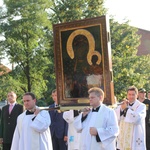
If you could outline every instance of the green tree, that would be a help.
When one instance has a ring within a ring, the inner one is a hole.
[[[136,55],[138,50],[137,47],[139,46],[140,42],[140,37],[137,33],[137,28],[129,26],[129,20],[123,22],[125,23],[120,24],[113,19],[111,16],[110,21],[111,42],[112,52],[112,61],[113,65],[114,79],[115,94],[119,100],[126,96],[126,88],[129,86],[134,85],[138,87],[142,87],[144,86],[148,87],[148,83],[149,77],[148,73],[143,73],[146,72],[144,66],[140,68],[145,71],[141,72],[140,72],[138,68],[139,60],[143,61],[147,60],[145,64],[150,64],[148,63],[150,59],[145,59],[146,56],[140,57],[140,58]],[[70,0],[59,0],[57,1],[53,1],[53,13],[51,13],[50,17],[53,23],[59,23],[66,22],[88,18],[104,15],[107,13],[107,9],[104,8],[104,0],[79,0],[78,2]],[[145,78],[143,81],[142,78],[143,74]]]
[[[76,1],[68,0],[52,0],[53,4],[53,6],[51,8],[50,18],[53,23],[60,23],[73,21],[82,19],[87,18],[89,18],[104,15],[106,13],[106,9],[103,7],[104,1],[105,0],[80,0]]]
[[[23,86],[21,82],[19,82],[19,80],[14,79],[12,74],[14,73],[12,71],[11,73],[2,75],[1,77],[0,75],[0,90],[1,88],[0,93],[0,100],[6,100],[7,98],[7,96],[8,92],[13,91],[17,93],[17,98],[19,103],[22,103],[22,96],[24,92],[20,89],[20,86]]]
[[[120,100],[126,96],[126,90],[128,86],[134,85],[138,88],[143,87],[148,88],[148,85],[150,76],[148,72],[150,72],[150,69],[145,67],[146,65],[147,67],[149,63],[150,65],[150,56],[137,56],[138,47],[140,43],[140,37],[142,37],[137,34],[138,29],[129,25],[129,21],[125,21],[124,23],[120,24],[119,23],[114,21],[115,20],[111,20],[111,39],[112,54],[113,58],[112,60],[113,64],[114,80],[115,93],[118,99]]]
[[[7,10],[5,16],[6,16],[5,21],[1,23],[1,28],[4,33],[6,40],[2,42],[3,48],[7,54],[8,57],[11,62],[16,64],[17,66],[13,72],[12,77],[17,81],[21,83],[19,87],[23,92],[32,91],[36,94],[41,96],[47,89],[47,80],[44,75],[49,66],[53,64],[49,56],[50,46],[50,42],[47,35],[51,28],[51,23],[48,19],[47,12],[46,10],[52,6],[50,2],[46,0],[36,0],[30,1],[20,0],[16,1],[12,0],[4,0]]]
[[[3,38],[3,31],[1,27],[0,29],[0,64],[1,62],[1,61],[4,57],[4,53],[2,44]],[[5,13],[4,9],[1,5],[0,7],[0,23],[4,22],[3,21],[3,18]]]
[[[73,21],[77,20],[105,15],[107,11],[104,7],[104,0],[80,0],[76,1],[70,0],[53,0],[49,1],[45,0],[34,0],[30,1],[20,0],[16,1],[12,0],[3,0],[6,5],[7,11],[0,16],[4,19],[7,19],[1,23],[0,33],[4,33],[6,40],[1,42],[1,50],[4,50],[11,61],[18,65],[15,69],[9,76],[5,76],[1,81],[3,81],[3,85],[8,88],[8,89],[12,87],[18,91],[22,92],[31,91],[35,92],[40,99],[45,98],[47,102],[51,100],[50,96],[51,92],[55,87],[54,61],[53,48],[53,34],[51,26],[53,24]],[[113,19],[113,16],[110,20],[111,43],[112,51],[112,57],[114,77],[115,94],[119,100],[124,97],[126,93],[126,88],[131,85],[134,85],[138,87],[142,87],[149,88],[149,73],[150,71],[148,67],[145,70],[145,66],[149,66],[150,62],[149,55],[140,57],[136,55],[137,51],[137,48],[140,43],[140,36],[137,35],[137,29],[133,27],[129,26],[129,22],[127,21],[122,24],[120,24]],[[47,13],[49,14],[47,17]]]

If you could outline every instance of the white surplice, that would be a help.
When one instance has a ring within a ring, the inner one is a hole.
[[[17,119],[17,125],[14,134],[12,143],[11,150],[52,150],[51,136],[50,133],[49,127],[51,122],[50,117],[48,111],[43,110],[35,117],[35,115],[34,114],[28,115],[26,115],[26,111],[19,115]],[[34,116],[35,118],[33,121]]]
[[[77,131],[81,131],[81,137],[80,150],[116,150],[116,138],[118,134],[119,131],[117,119],[116,115],[113,109],[109,108],[103,104],[102,103],[98,112],[90,112],[87,117],[83,122],[81,122],[82,114],[81,114],[75,119],[74,123],[74,127],[75,127]],[[90,131],[90,127],[94,127],[97,129],[101,142],[97,142],[96,140],[96,136],[91,136]]]
[[[117,115],[118,121],[120,128],[120,133],[118,137],[117,144],[117,148],[121,150],[146,150],[145,139],[145,124],[146,110],[146,106],[137,100],[135,100],[134,104],[131,106],[127,106],[129,107],[128,109],[125,118],[122,114],[122,116],[120,116],[120,111],[121,109],[119,105],[115,110],[115,111]]]
[[[74,123],[73,125],[74,121],[74,111],[72,110],[68,111],[67,111],[63,113],[63,117],[64,119],[68,124],[68,150],[81,150],[79,149],[80,143],[80,139],[81,133],[76,131],[75,127],[74,129]]]

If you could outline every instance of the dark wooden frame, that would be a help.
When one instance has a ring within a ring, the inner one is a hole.
[[[104,101],[105,104],[110,105],[114,104],[114,89],[112,75],[112,67],[110,42],[109,21],[106,16],[98,17],[71,22],[67,23],[55,24],[53,25],[54,37],[54,43],[55,65],[57,92],[59,103],[62,107],[69,106],[82,106],[89,105],[88,97],[87,93],[90,83],[87,87],[87,80],[86,85],[82,84],[82,90],[84,86],[85,88],[84,92],[77,92],[73,91],[72,88],[75,89],[76,82],[82,82],[82,73],[84,78],[84,73],[92,70],[88,69],[93,65],[91,65],[93,56],[96,55],[102,62],[97,65],[100,73],[102,72],[103,79],[101,80],[103,83],[103,89],[105,94]],[[67,82],[70,83],[71,87],[67,88],[71,91],[72,90],[72,94],[66,94],[66,86]],[[83,51],[88,47],[88,52]],[[84,93],[85,91],[85,95],[79,94],[75,93]],[[81,80],[76,81],[75,77],[76,79],[80,78]],[[76,86],[77,91],[79,86]],[[91,49],[95,47],[94,51]],[[77,70],[77,66],[80,68]],[[80,47],[82,49],[79,51]],[[75,57],[76,53],[78,55]],[[98,62],[98,58],[96,61]],[[94,43],[93,41],[94,38]],[[78,72],[79,69],[79,74]]]

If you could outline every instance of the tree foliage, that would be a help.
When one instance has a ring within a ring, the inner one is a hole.
[[[144,72],[146,68],[141,68],[143,72],[139,72],[138,70],[139,66],[138,67],[139,61],[140,59],[144,61],[145,60],[149,61],[150,60],[144,58],[147,56],[144,56],[139,58],[136,54],[137,54],[138,47],[140,43],[140,37],[137,33],[138,29],[129,25],[129,20],[123,22],[125,23],[120,24],[113,19],[111,16],[110,21],[111,43],[112,53],[112,57],[114,80],[115,94],[118,99],[121,99],[126,96],[126,88],[129,86],[134,85],[138,87],[143,87],[147,86],[147,81],[148,83],[149,78],[148,74],[144,75],[146,80],[142,80],[141,76]],[[104,15],[108,12],[107,11],[104,7],[104,1],[102,0],[97,0],[99,1],[93,0],[84,0],[86,1],[81,0],[77,3],[74,1],[68,0],[66,1],[60,0],[56,1],[53,1],[53,12],[50,17],[53,23],[59,23],[72,21],[87,18],[95,17],[99,16]]]
[[[118,99],[120,99],[120,100],[126,96],[126,90],[128,86],[134,85],[138,88],[144,87],[148,89],[147,83],[149,82],[149,76],[148,70],[150,73],[150,69],[146,69],[145,66],[146,65],[150,64],[150,56],[137,56],[138,47],[140,43],[140,38],[142,37],[137,34],[138,29],[129,25],[129,21],[124,22],[123,24],[118,24],[120,23],[113,21],[115,20],[111,20],[111,36],[111,43],[113,60],[112,61],[113,64],[114,80],[115,93]],[[139,65],[143,62],[144,65]]]
[[[61,23],[105,15],[107,13],[107,9],[104,6],[104,0],[80,0],[76,1],[70,0],[31,0],[33,1],[25,0],[4,0],[4,4],[6,5],[6,11],[0,14],[1,22],[0,32],[4,34],[6,41],[1,41],[0,50],[1,55],[5,53],[11,62],[16,64],[17,66],[13,72],[7,76],[3,76],[1,79],[1,85],[2,93],[6,94],[6,90],[14,89],[21,94],[28,91],[32,91],[41,99],[46,98],[46,102],[49,102],[51,99],[49,95],[55,87],[54,57],[53,52],[53,36],[52,25],[57,23]],[[150,69],[144,67],[150,65],[150,56],[137,56],[137,48],[140,43],[140,37],[137,33],[137,29],[133,27],[129,26],[128,20],[121,24],[115,21],[112,16],[110,19],[111,44],[112,50],[112,57],[114,77],[115,94],[119,100],[126,95],[126,88],[131,85],[134,85],[138,87],[144,87],[148,89],[150,85],[149,80],[150,74]]]
[[[52,13],[50,15],[50,19],[51,19],[53,23],[60,23],[73,21],[82,19],[87,18],[89,18],[104,15],[106,13],[106,9],[103,7],[104,3],[104,0],[80,0],[76,1],[68,0],[52,0],[53,4],[51,9],[52,11]]]
[[[15,69],[13,76],[15,80],[21,82],[20,88],[23,92],[32,91],[36,93],[37,95],[41,96],[44,91],[47,90],[47,80],[44,76],[45,70],[47,70],[52,63],[49,56],[50,44],[48,33],[51,29],[51,23],[48,19],[46,10],[52,5],[46,0],[42,0],[30,1],[20,0],[16,1],[12,0],[3,0],[7,8],[6,17],[6,21],[1,23],[1,27],[5,35],[5,41],[3,41],[3,48],[7,54],[8,57],[11,62],[16,64],[17,66]]]

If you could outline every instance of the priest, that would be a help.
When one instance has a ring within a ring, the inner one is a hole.
[[[138,89],[134,86],[132,86],[127,89],[127,99],[124,99],[120,106],[117,107],[115,111],[116,111],[117,116],[120,129],[120,131],[117,142],[117,146],[118,150],[146,150],[145,137],[145,123],[146,111],[146,107],[144,104],[137,100],[138,93]]]
[[[15,130],[12,143],[11,150],[52,150],[52,146],[50,133],[49,126],[51,122],[50,117],[48,111],[45,110],[41,111],[40,110],[36,105],[36,99],[34,94],[29,92],[27,93],[25,93],[23,97],[23,102],[26,109],[26,111],[22,113],[22,114],[18,116],[16,129]]]
[[[102,103],[104,98],[104,93],[101,89],[97,87],[94,87],[88,90],[90,105],[93,108],[85,108],[83,113],[80,113],[78,117],[76,117],[74,122],[74,126],[79,133],[80,130],[81,134],[81,137],[80,150],[116,150],[116,138],[118,134],[119,130],[118,126],[117,119],[116,115],[113,109],[109,108]]]

